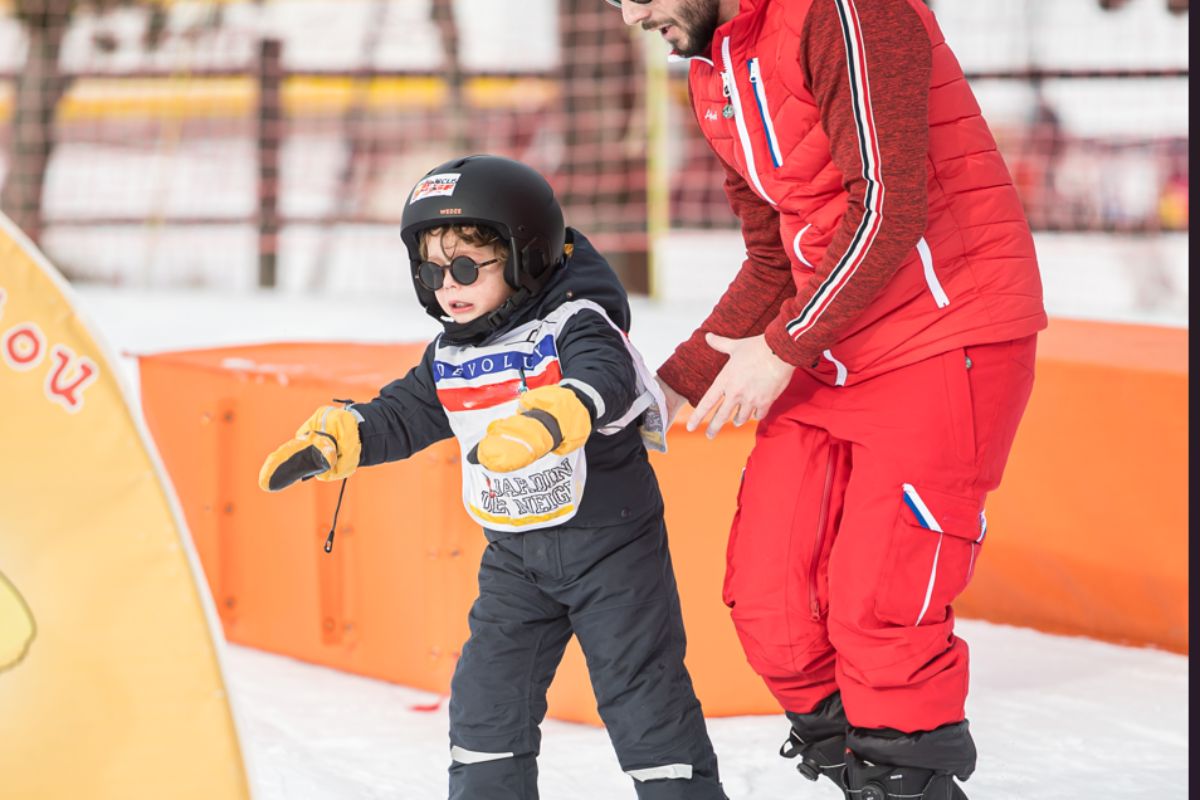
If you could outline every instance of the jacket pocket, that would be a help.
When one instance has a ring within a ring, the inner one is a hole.
[[[758,58],[751,58],[748,63],[749,76],[773,167],[778,168],[783,165],[783,157],[770,113],[765,85],[762,76]]]
[[[950,300],[941,284],[934,267],[932,252],[925,238],[921,237],[915,247],[922,265],[923,274],[929,291],[939,309],[950,305]]]
[[[821,230],[817,228],[811,223],[806,222],[790,237],[790,247],[797,262],[810,270],[814,270],[828,244],[829,237]]]
[[[961,496],[907,483],[902,486],[898,519],[893,528],[884,570],[878,585],[875,607],[879,620],[905,627],[940,624],[948,618],[951,604],[969,584],[986,531],[981,499]]]
[[[978,446],[976,424],[976,400],[972,377],[973,363],[963,348],[956,348],[940,355],[946,387],[945,424],[948,436],[946,444],[961,464],[975,465],[978,455]]]

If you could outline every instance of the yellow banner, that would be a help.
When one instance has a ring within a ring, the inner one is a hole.
[[[74,309],[66,282],[5,216],[0,215],[0,796],[13,798],[216,799],[249,797],[250,792],[215,647],[216,620],[172,491],[139,418],[132,410],[113,365]]]

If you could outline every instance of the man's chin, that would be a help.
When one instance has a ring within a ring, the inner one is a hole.
[[[672,45],[674,54],[686,58],[691,58],[705,54],[709,47],[709,42],[702,45],[697,45],[690,37],[684,36],[678,43],[668,40],[668,43]]]
[[[691,42],[683,33],[676,37],[664,37],[666,42],[672,47],[673,53],[686,57],[691,57]]]

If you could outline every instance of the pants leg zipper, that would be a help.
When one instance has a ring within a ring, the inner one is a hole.
[[[825,481],[819,514],[814,547],[811,560],[808,583],[810,612],[811,618],[815,621],[820,620],[820,609],[817,582],[819,563],[827,526],[828,526],[834,467],[834,454],[831,446],[828,458]]]

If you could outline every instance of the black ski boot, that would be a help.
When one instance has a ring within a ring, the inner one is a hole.
[[[845,790],[843,774],[846,763],[845,737],[841,734],[813,742],[807,742],[800,738],[795,730],[791,730],[787,741],[780,747],[780,755],[790,759],[799,755],[801,760],[796,766],[797,771],[810,781],[817,781],[822,774],[828,777],[841,789]]]
[[[975,771],[976,751],[966,720],[941,726],[935,730],[907,733],[892,729],[876,729],[850,728],[846,736],[845,792],[848,800],[969,800],[964,792],[955,782],[955,778],[965,781]]]
[[[952,775],[916,767],[902,767],[879,765],[860,759],[851,752],[846,752],[845,789],[848,800],[969,800],[961,788],[957,786]]]
[[[845,731],[847,724],[839,693],[835,693],[807,714],[785,712],[792,725],[787,739],[780,748],[779,754],[785,758],[801,757],[796,766],[798,772],[810,781],[816,781],[823,775],[833,781],[840,789],[845,790],[844,774],[846,749]]]

